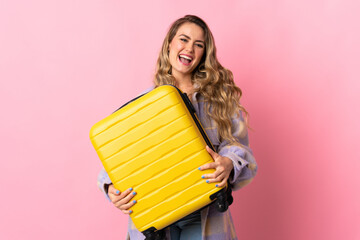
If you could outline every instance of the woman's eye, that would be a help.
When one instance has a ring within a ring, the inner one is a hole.
[[[187,39],[181,38],[180,40],[184,42],[187,42]]]
[[[199,44],[197,44],[195,45],[201,48],[203,48],[203,45]]]

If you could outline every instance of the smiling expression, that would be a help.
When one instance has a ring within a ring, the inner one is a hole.
[[[183,23],[179,28],[176,34],[172,40],[169,45],[169,55],[170,63],[172,67],[172,73],[175,77],[178,76],[183,76],[191,75],[192,71],[197,67],[200,62],[205,50],[205,45],[204,32],[202,28],[197,25],[193,23]]]

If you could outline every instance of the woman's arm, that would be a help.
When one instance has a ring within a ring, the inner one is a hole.
[[[250,150],[249,144],[247,128],[240,113],[238,117],[234,117],[232,120],[232,136],[236,139],[236,143],[230,144],[226,141],[221,142],[218,148],[218,154],[224,157],[231,159],[233,164],[233,172],[230,176],[230,183],[232,186],[233,190],[237,190],[246,185],[250,183],[255,176],[257,172],[257,165],[251,149]]]
[[[207,150],[214,160],[214,162],[201,166],[200,170],[211,169],[215,169],[215,172],[211,174],[206,174],[202,177],[206,179],[208,183],[217,183],[217,187],[223,187],[228,179],[234,191],[237,190],[251,182],[257,171],[257,164],[250,148],[249,147],[247,129],[240,113],[239,116],[232,118],[232,134],[236,141],[237,142],[231,144],[224,140],[220,142],[218,149],[218,153],[213,152],[209,147]]]

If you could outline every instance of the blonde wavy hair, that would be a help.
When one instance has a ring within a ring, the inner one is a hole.
[[[242,93],[241,89],[234,84],[232,72],[221,65],[216,56],[216,49],[214,39],[212,34],[206,23],[199,17],[192,15],[187,15],[175,21],[171,26],[164,40],[157,62],[154,83],[155,87],[166,84],[176,85],[175,78],[171,75],[172,70],[168,53],[169,45],[176,34],[180,26],[185,23],[194,23],[203,28],[205,40],[205,48],[203,56],[199,64],[192,73],[192,84],[196,87],[195,91],[200,93],[204,97],[205,103],[205,110],[209,117],[214,120],[218,128],[218,133],[220,138],[234,144],[236,140],[231,133],[232,127],[231,117],[238,116],[241,110],[245,115],[245,122],[247,126],[248,113],[239,101],[241,97]]]

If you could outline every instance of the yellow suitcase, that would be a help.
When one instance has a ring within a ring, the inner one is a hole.
[[[104,167],[116,189],[123,191],[131,187],[138,193],[135,197],[137,203],[130,209],[134,212],[130,215],[137,229],[147,236],[206,206],[220,196],[226,190],[217,188],[214,184],[208,184],[201,176],[214,170],[198,171],[199,166],[214,161],[205,149],[206,145],[212,146],[195,114],[194,110],[187,96],[174,86],[164,84],[126,104],[109,116],[95,124],[90,130],[90,139]]]

